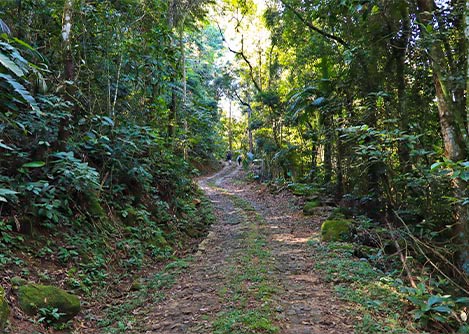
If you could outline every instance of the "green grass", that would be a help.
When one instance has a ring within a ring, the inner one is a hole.
[[[270,310],[257,309],[248,311],[237,309],[234,310],[228,311],[221,314],[214,324],[214,334],[240,334],[263,333],[278,333],[278,328],[273,325],[270,319]]]
[[[137,319],[132,313],[132,311],[149,303],[155,303],[163,300],[165,296],[162,290],[171,288],[175,284],[177,277],[190,265],[191,258],[177,259],[165,266],[161,272],[157,273],[143,281],[139,290],[130,293],[126,298],[127,302],[110,307],[106,311],[105,319],[99,322],[98,325],[101,328],[102,334],[108,334],[121,333],[128,329],[129,325],[138,326]]]
[[[405,310],[409,307],[405,299],[405,295],[401,293],[394,283],[394,279],[372,266],[368,261],[360,261],[353,256],[353,245],[348,243],[333,242],[321,245],[317,240],[310,240],[308,244],[314,251],[316,258],[315,269],[319,271],[327,281],[335,284],[335,289],[339,297],[353,305],[350,309],[359,321],[355,322],[354,332],[362,334],[389,334],[422,333],[414,328]]]
[[[233,334],[278,333],[279,329],[275,324],[275,316],[272,310],[272,297],[278,289],[270,279],[268,275],[272,268],[271,255],[268,249],[265,237],[262,232],[264,221],[249,202],[237,196],[226,194],[236,207],[242,210],[240,214],[245,228],[242,234],[243,249],[232,257],[226,275],[229,279],[228,284],[218,291],[219,296],[225,300],[229,306],[229,310],[219,313],[213,321],[214,334]]]

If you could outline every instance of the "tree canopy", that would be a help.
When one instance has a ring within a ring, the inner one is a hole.
[[[60,249],[63,263],[74,261],[76,285],[86,292],[106,275],[106,254],[120,253],[119,265],[139,270],[147,257],[166,258],[205,233],[211,217],[193,178],[217,169],[229,149],[236,155],[253,155],[254,165],[245,164],[251,178],[279,189],[308,189],[344,210],[358,224],[355,242],[381,248],[380,256],[400,255],[405,281],[414,291],[423,285],[426,294],[469,294],[469,2],[461,0],[373,0],[369,1],[347,0],[235,0],[213,1],[187,0],[128,0],[106,1],[61,0],[45,1],[0,1],[0,267],[17,273],[24,259],[17,256],[22,242],[39,234],[39,249],[47,248],[49,235],[59,242],[40,257],[55,260]],[[454,310],[426,311],[424,328],[468,332],[467,323],[455,314],[467,306],[467,299],[453,302]],[[87,260],[80,258],[76,248],[84,248]],[[109,239],[118,241],[109,247]],[[410,267],[419,267],[419,275]]]

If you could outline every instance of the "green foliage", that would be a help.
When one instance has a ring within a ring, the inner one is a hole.
[[[99,173],[93,168],[88,165],[88,163],[80,161],[79,159],[75,158],[73,152],[59,152],[51,155],[51,158],[56,159],[51,162],[53,165],[51,172],[53,173],[57,186],[62,190],[66,191],[87,193],[97,191],[99,188]]]
[[[50,325],[54,323],[59,322],[60,318],[66,313],[60,313],[58,309],[59,308],[48,307],[44,307],[39,309],[38,313],[39,317],[37,321],[40,323],[43,323],[47,325]]]
[[[402,312],[407,306],[402,292],[395,285],[396,279],[387,275],[371,265],[368,261],[359,260],[353,257],[353,245],[345,243],[337,243],[333,242],[325,244],[320,243],[312,239],[309,243],[310,247],[314,247],[317,261],[315,266],[317,270],[324,274],[326,281],[334,282],[336,291],[346,301],[353,303],[354,307],[350,308],[353,313],[357,312],[363,316],[362,321],[357,321],[354,325],[356,332],[365,333],[390,333],[401,334],[414,331]]]
[[[428,328],[435,324],[443,325],[448,325],[455,328],[461,326],[460,331],[463,330],[465,321],[459,318],[459,314],[464,311],[469,304],[469,299],[466,297],[462,297],[456,298],[450,295],[431,294],[425,285],[421,283],[415,288],[401,288],[407,295],[407,299],[412,303],[415,308],[412,312],[414,319],[418,321],[423,328]],[[436,286],[431,286],[429,287],[435,290],[439,290]]]
[[[90,219],[108,223],[108,215],[121,209],[124,203],[143,207],[145,219],[141,223],[149,229],[160,231],[155,225],[163,226],[173,219],[170,210],[177,215],[194,210],[181,204],[189,201],[194,188],[190,179],[192,170],[181,151],[190,151],[194,161],[210,159],[215,149],[217,113],[216,88],[212,83],[217,73],[215,64],[221,47],[221,41],[216,29],[210,26],[189,33],[187,44],[194,46],[186,58],[203,56],[207,63],[187,65],[189,97],[178,121],[176,137],[171,139],[166,132],[168,124],[160,120],[169,118],[168,109],[180,72],[180,50],[171,43],[175,36],[162,18],[166,9],[165,1],[157,1],[141,6],[131,2],[123,6],[107,2],[94,4],[79,4],[84,16],[74,17],[72,39],[82,33],[84,40],[77,40],[77,63],[82,62],[80,76],[73,82],[53,83],[55,94],[45,95],[45,82],[61,71],[61,59],[55,58],[54,48],[57,42],[49,37],[51,33],[60,34],[60,4],[28,3],[22,10],[31,12],[31,29],[38,28],[33,41],[24,42],[19,39],[2,36],[0,65],[4,71],[0,80],[2,111],[0,149],[4,157],[0,163],[0,201],[6,203],[2,210],[2,217],[8,217],[15,213],[23,221],[22,217],[37,217],[41,219],[28,219],[33,229],[40,225],[53,228],[59,225],[71,225],[77,214],[87,213]],[[53,19],[48,32],[42,28],[42,18]],[[41,55],[26,42],[42,48],[45,54]],[[116,82],[102,80],[115,76]],[[190,127],[182,129],[183,119]],[[1,22],[7,27],[8,18]],[[115,66],[115,58],[120,59],[119,64]],[[148,25],[154,27],[149,31],[145,30]],[[90,29],[81,31],[86,24]],[[50,68],[44,64],[49,59]],[[74,99],[68,95],[73,90]],[[35,66],[34,60],[42,63]],[[111,38],[119,34],[119,39]]]
[[[278,328],[271,323],[270,319],[266,318],[263,313],[255,310],[251,311],[233,310],[235,311],[227,312],[220,317],[214,324],[215,334],[222,334],[235,333],[239,334],[256,333],[278,333]]]
[[[22,56],[17,48],[13,46],[5,35],[2,35],[2,42],[0,42],[0,66],[8,73],[0,73],[0,86],[2,89],[2,98],[8,97],[13,101],[13,103],[9,102],[4,104],[5,107],[14,109],[14,104],[15,101],[26,103],[34,112],[40,112],[40,109],[35,98],[30,94],[23,84],[25,82],[23,78],[29,72],[34,69],[29,64],[27,60]],[[21,102],[14,97],[15,95],[21,98]]]
[[[462,147],[466,150],[467,127],[463,118],[466,106],[466,63],[463,6],[458,3],[422,2],[433,8],[427,10],[403,0],[360,2],[349,0],[339,1],[269,3],[262,22],[270,31],[270,45],[249,46],[244,22],[252,20],[257,8],[252,1],[224,1],[221,7],[239,20],[235,30],[243,36],[242,51],[222,71],[223,39],[216,27],[205,22],[205,2],[189,0],[183,10],[162,0],[74,2],[71,29],[71,50],[64,50],[61,40],[63,1],[3,1],[0,40],[0,267],[16,268],[24,262],[14,254],[21,250],[42,258],[68,265],[67,283],[88,293],[108,277],[110,263],[136,271],[149,259],[168,259],[187,237],[200,238],[212,217],[206,203],[196,204],[192,164],[202,166],[224,151],[223,131],[229,129],[226,120],[221,121],[217,104],[222,94],[233,97],[233,90],[251,118],[229,125],[237,149],[248,151],[249,143],[243,138],[247,126],[251,132],[261,178],[281,178],[295,194],[309,196],[328,191],[346,210],[347,216],[369,214],[374,220],[358,225],[356,237],[366,239],[368,230],[388,238],[391,234],[383,223],[398,224],[397,213],[408,226],[392,231],[417,251],[419,243],[429,244],[427,252],[441,246],[442,254],[417,254],[415,263],[457,264],[467,227],[457,231],[453,215],[455,207],[460,215],[469,201],[465,184],[469,179],[468,163],[461,158],[451,160],[448,149],[452,143],[439,134],[447,113]],[[450,304],[422,298],[414,303],[428,322],[443,321],[441,308]],[[376,330],[369,317],[363,318],[362,332]],[[29,240],[38,238],[37,250],[30,250]],[[446,96],[449,111],[440,112]],[[53,234],[54,240],[43,241],[40,236]],[[383,258],[383,251],[369,257]],[[330,217],[335,222],[345,217]],[[441,89],[444,96],[434,97]]]
[[[103,333],[118,333],[126,329],[128,324],[137,325],[131,312],[146,305],[150,302],[158,302],[164,298],[164,290],[171,288],[176,281],[177,276],[181,274],[190,264],[190,258],[185,259],[176,259],[168,264],[159,272],[150,277],[140,278],[140,288],[136,291],[131,291],[125,303],[119,304],[111,307],[107,310],[106,318],[99,322],[99,326],[102,327]]]
[[[293,194],[300,196],[308,196],[316,194],[317,190],[314,185],[310,184],[296,183],[289,183],[287,188],[291,190]]]
[[[5,298],[5,292],[3,288],[4,287],[0,287],[0,329],[3,330],[6,326],[7,321],[10,313],[10,309],[8,304]]]
[[[25,240],[23,236],[14,233],[13,228],[13,224],[5,220],[0,220],[0,268],[6,266],[7,264],[14,263],[18,265],[22,265],[23,261],[14,254],[14,249],[19,247],[23,244]]]
[[[467,277],[454,268],[467,269],[468,200],[467,127],[463,118],[467,110],[466,83],[466,54],[463,22],[466,15],[463,4],[426,2],[427,6],[413,6],[402,0],[389,1],[377,0],[366,4],[355,1],[322,1],[313,3],[301,1],[275,1],[268,5],[262,22],[270,31],[270,41],[252,51],[246,47],[232,70],[242,79],[237,84],[238,96],[249,102],[252,115],[249,124],[253,133],[256,155],[262,159],[262,177],[305,183],[304,187],[322,190],[332,196],[339,205],[347,207],[346,216],[367,215],[374,219],[371,229],[381,237],[389,238],[388,223],[398,230],[393,233],[406,242],[413,257],[414,265],[435,266],[460,283],[467,286]],[[241,22],[236,28],[246,44],[249,39],[248,31]],[[359,227],[358,241],[365,243],[370,237],[365,227]],[[305,192],[292,185],[293,192],[301,195]],[[375,246],[380,243],[378,238],[367,242]],[[408,226],[408,230],[401,229],[401,219]],[[422,242],[425,246],[424,251],[417,251]]]
[[[201,3],[175,16],[186,15],[183,26],[173,27],[168,19],[171,9],[166,1],[130,1],[74,2],[71,25],[71,59],[72,77],[64,73],[65,51],[60,37],[64,2],[41,2],[3,3],[0,30],[9,34],[0,36],[0,184],[0,269],[13,271],[20,276],[64,285],[88,299],[100,294],[103,288],[137,273],[143,268],[171,258],[192,238],[201,238],[214,218],[209,205],[192,180],[195,173],[192,161],[201,165],[211,160],[220,148],[217,77],[222,45],[218,30],[200,19],[206,14]],[[149,281],[145,293],[150,291],[155,300],[161,297],[157,290],[173,283],[181,265]],[[47,325],[67,319],[56,305],[36,305],[40,323]],[[59,271],[34,269],[15,255],[20,252]],[[121,330],[128,324],[121,321],[122,312],[116,312],[120,317],[109,316]]]

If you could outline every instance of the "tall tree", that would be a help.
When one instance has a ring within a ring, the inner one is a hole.
[[[433,73],[433,78],[437,100],[441,132],[443,139],[446,159],[454,163],[465,161],[468,157],[468,150],[465,142],[469,135],[462,118],[467,112],[464,104],[457,100],[459,95],[458,88],[452,87],[449,81],[450,76],[457,74],[452,72],[457,67],[452,56],[453,51],[447,36],[448,32],[443,31],[445,23],[441,13],[431,0],[418,0],[419,18],[423,26],[423,32],[429,44],[429,52]],[[456,216],[457,224],[455,230],[462,248],[462,259],[464,267],[468,270],[469,264],[469,207],[458,204],[456,210]],[[460,199],[468,197],[467,181],[459,177],[454,177],[453,182],[455,196]],[[454,8],[457,14],[461,23],[461,6]],[[456,39],[458,43],[464,43],[458,35],[456,30]],[[431,33],[435,24],[438,24],[435,33]],[[462,29],[457,25],[455,29]]]

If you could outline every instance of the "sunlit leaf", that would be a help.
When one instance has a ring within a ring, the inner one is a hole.
[[[0,141],[0,148],[2,148],[8,150],[15,150],[9,146],[4,144]]]
[[[0,63],[8,70],[14,73],[16,76],[21,77],[25,74],[21,68],[5,54],[1,52],[0,53]]]
[[[25,102],[27,102],[34,111],[40,112],[40,110],[34,97],[28,92],[24,86],[14,79],[11,75],[0,73],[0,78],[4,79],[14,90],[17,93],[22,97]]]
[[[21,166],[24,168],[37,168],[42,167],[46,164],[45,163],[44,161],[36,161],[32,162],[26,163]]]

